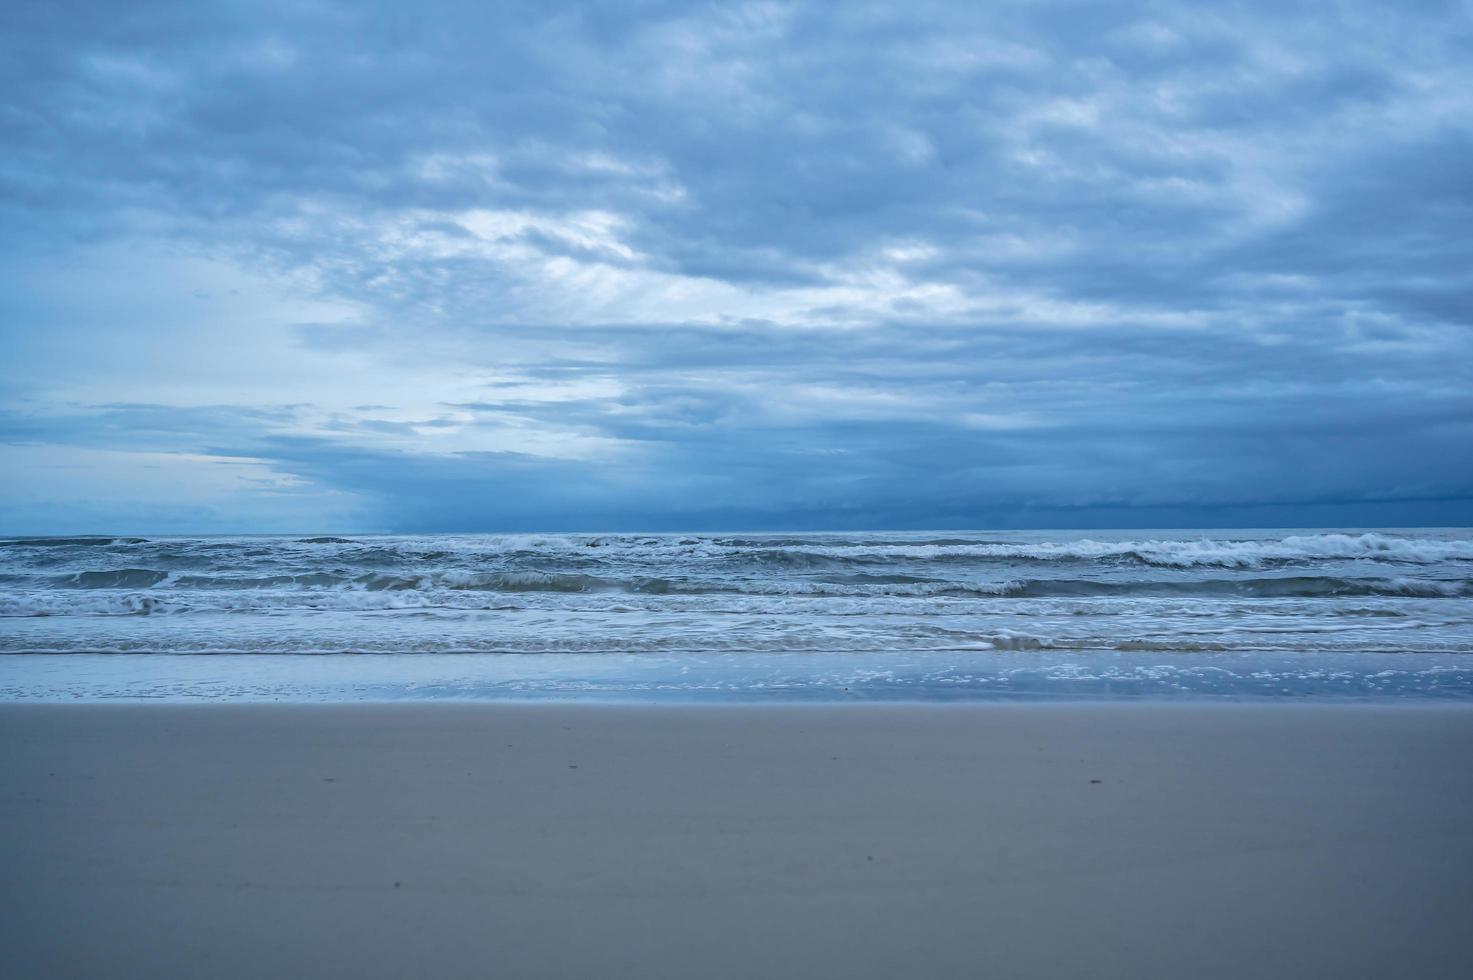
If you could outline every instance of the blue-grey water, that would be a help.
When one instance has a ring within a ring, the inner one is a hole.
[[[456,697],[943,699],[1030,697],[1473,698],[1473,529],[1336,531],[922,532],[911,533],[0,538],[0,699],[213,698],[315,700]]]

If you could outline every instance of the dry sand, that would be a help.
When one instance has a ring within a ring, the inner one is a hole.
[[[7,977],[834,977],[1473,977],[1473,709],[1435,706],[1101,705],[658,707],[421,704],[313,706],[7,706],[0,709],[0,973]]]

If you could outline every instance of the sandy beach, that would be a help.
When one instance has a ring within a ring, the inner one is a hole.
[[[304,706],[166,705],[0,706],[0,954],[8,977],[1408,977],[1473,976],[1473,765],[1473,711],[1465,707],[1170,704],[686,706],[434,704]]]

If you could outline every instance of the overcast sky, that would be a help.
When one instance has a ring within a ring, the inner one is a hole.
[[[840,3],[10,2],[0,12],[0,517],[2,532],[1380,525],[1473,523],[1473,13],[1468,3]]]

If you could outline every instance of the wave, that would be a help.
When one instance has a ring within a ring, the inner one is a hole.
[[[1109,560],[1157,567],[1186,568],[1201,566],[1252,568],[1280,563],[1367,559],[1392,563],[1429,564],[1448,561],[1473,561],[1473,539],[1414,537],[1381,532],[1335,533],[1288,535],[1279,539],[1166,538],[1114,541],[1087,538],[1055,542],[986,541],[973,537],[904,538],[821,536],[696,536],[508,537],[485,543],[488,553],[504,555],[566,556],[593,549],[629,557],[711,559],[800,568],[831,564],[906,561],[985,561],[1090,562]]]
[[[1416,565],[1473,561],[1473,539],[1372,532],[1334,532],[1289,535],[1279,538],[1146,538],[1127,540],[1010,541],[971,537],[919,537],[876,534],[785,536],[515,535],[404,538],[317,536],[299,538],[159,539],[107,536],[60,538],[16,538],[0,540],[0,548],[21,549],[149,545],[138,552],[177,561],[210,554],[233,554],[245,559],[275,558],[369,564],[434,561],[547,562],[564,565],[635,563],[732,563],[793,570],[900,562],[978,562],[1105,563],[1170,568],[1214,567],[1248,569],[1305,562],[1366,560]]]
[[[759,539],[721,543],[734,551],[731,556],[758,562],[798,566],[829,561],[884,562],[900,560],[923,561],[985,561],[1084,562],[1113,561],[1168,568],[1215,567],[1244,569],[1313,561],[1366,559],[1392,563],[1429,564],[1450,561],[1473,561],[1473,540],[1446,540],[1398,537],[1379,533],[1352,534],[1294,535],[1275,540],[1225,540],[1219,539],[1115,541],[1078,540],[1066,542],[1019,543],[946,540],[928,542],[866,543],[817,545],[792,540],[777,548]]]
[[[87,589],[134,589],[147,588],[157,585],[167,579],[170,574],[166,571],[142,568],[125,568],[123,569],[85,571],[62,576],[54,580],[57,586]]]
[[[115,593],[98,595],[85,595],[79,603],[70,597],[54,594],[18,596],[0,596],[0,618],[76,616],[144,616],[169,610],[169,602],[157,596],[135,593]]]
[[[8,547],[21,548],[85,547],[101,547],[122,544],[130,545],[148,543],[148,539],[135,537],[114,537],[77,536],[73,537],[45,537],[0,539],[0,548]]]
[[[1458,531],[1415,536],[1389,532],[1291,534],[1255,539],[1149,537],[1141,532],[1120,540],[988,540],[979,535],[553,535],[153,539],[98,537],[5,539],[0,557],[0,617],[70,617],[222,612],[268,615],[293,610],[364,612],[501,608],[511,602],[530,608],[616,611],[623,604],[645,612],[786,609],[785,614],[920,616],[974,613],[988,603],[1037,600],[1076,606],[1071,615],[1112,616],[1151,604],[1174,620],[1206,614],[1218,599],[1285,609],[1283,600],[1326,601],[1322,615],[1341,615],[1338,609],[1376,607],[1375,616],[1395,615],[1392,600],[1473,599],[1473,541]],[[1040,606],[1014,606],[1030,615]],[[702,600],[729,595],[731,603]]]
[[[1404,597],[1409,598],[1455,598],[1473,596],[1473,581],[1399,578],[1350,578],[1330,576],[1295,576],[1287,577],[1244,579],[1219,579],[1200,581],[1157,581],[1111,582],[1080,580],[1034,580],[1018,583],[1007,594],[1023,597],[1183,596],[1198,596],[1274,598]]]
[[[820,536],[688,536],[504,537],[480,543],[486,554],[507,557],[550,557],[567,559],[596,550],[600,556],[617,554],[620,558],[711,560],[795,569],[902,561],[941,562],[1111,562],[1170,568],[1215,567],[1243,569],[1328,560],[1372,560],[1391,563],[1428,564],[1450,561],[1473,561],[1473,540],[1405,536],[1381,532],[1335,533],[1289,535],[1279,539],[1165,538],[1113,541],[1087,538],[1055,542],[1018,542],[955,537],[907,538]]]
[[[762,657],[770,654],[873,655],[904,655],[948,654],[960,665],[978,655],[1001,653],[1090,658],[1097,654],[1251,654],[1299,657],[1313,653],[1332,658],[1353,655],[1437,655],[1462,657],[1473,654],[1473,644],[1452,642],[1392,643],[1359,637],[1340,642],[1301,638],[1278,644],[1247,634],[1209,640],[1146,635],[1046,635],[1000,629],[944,639],[894,635],[764,635],[756,634],[621,636],[615,638],[582,636],[540,636],[527,634],[380,636],[319,631],[255,636],[194,632],[73,636],[0,637],[0,656],[27,655],[288,655],[311,656],[356,655],[497,655],[506,656],[640,654],[718,656],[732,664],[731,655]],[[1088,660],[1072,661],[1077,670]]]
[[[755,576],[727,578],[590,574],[569,572],[444,570],[421,574],[318,572],[249,576],[186,574],[148,567],[77,572],[48,578],[43,589],[12,589],[16,596],[60,590],[142,592],[157,596],[209,593],[253,593],[285,597],[290,594],[395,593],[434,595],[461,593],[550,593],[573,594],[614,593],[661,596],[731,595],[852,598],[861,597],[1080,599],[1145,597],[1278,598],[1415,598],[1436,599],[1473,597],[1473,579],[1304,575],[1240,578],[1119,580],[1079,578],[1014,578],[993,582],[891,574],[852,574],[794,579]]]

